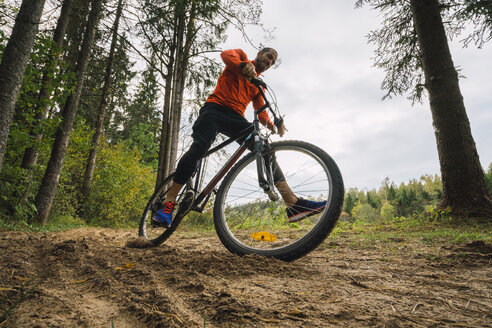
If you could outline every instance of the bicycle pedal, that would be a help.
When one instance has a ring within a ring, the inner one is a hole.
[[[190,211],[194,201],[195,192],[192,190],[187,190],[180,201],[178,205],[178,214],[182,215],[187,213]]]
[[[168,228],[164,226],[165,225],[160,224],[154,220],[152,218],[150,221],[150,226],[153,228]]]

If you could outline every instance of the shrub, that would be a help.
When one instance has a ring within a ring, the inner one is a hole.
[[[351,213],[354,218],[361,220],[366,220],[370,222],[373,222],[377,220],[379,216],[378,215],[376,210],[370,205],[366,203],[364,203],[358,202],[354,208],[353,207],[352,213]]]
[[[92,191],[87,202],[83,207],[84,218],[88,223],[103,226],[113,226],[120,227],[137,224],[148,199],[151,195],[153,191],[154,182],[155,177],[150,168],[140,164],[140,157],[126,149],[120,144],[113,146],[104,143],[100,150],[93,179]]]
[[[384,221],[390,221],[395,217],[396,213],[395,209],[394,208],[389,202],[386,202],[382,205],[381,210],[381,219]]]

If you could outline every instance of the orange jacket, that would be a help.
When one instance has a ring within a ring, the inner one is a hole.
[[[246,108],[251,101],[253,101],[253,107],[256,111],[264,105],[264,101],[257,88],[242,76],[240,64],[250,62],[256,66],[255,60],[249,61],[243,50],[239,49],[222,51],[221,57],[226,66],[219,78],[215,89],[205,102],[213,102],[231,109],[244,116]],[[273,126],[266,110],[259,114],[259,119],[262,124],[270,127]]]

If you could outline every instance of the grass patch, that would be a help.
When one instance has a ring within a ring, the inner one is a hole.
[[[31,231],[35,232],[56,231],[60,231],[89,226],[82,220],[77,218],[69,217],[59,217],[54,220],[50,221],[45,225],[37,223],[30,223],[23,220],[19,221],[15,221],[7,220],[0,219],[0,229],[12,230],[19,231]]]
[[[409,240],[418,241],[428,245],[437,245],[445,243],[458,244],[463,244],[478,240],[481,240],[488,243],[492,243],[492,221],[477,223],[472,220],[465,222],[462,220],[455,220],[451,218],[444,218],[440,220],[417,217],[415,218],[395,218],[395,220],[387,222],[366,222],[362,220],[351,223],[349,222],[339,222],[331,234],[331,238],[338,238],[351,237],[353,243],[368,244],[376,242],[389,243],[411,241]]]
[[[447,244],[463,244],[481,240],[487,243],[492,243],[492,220],[477,222],[471,219],[466,221],[461,219],[456,220],[449,217],[434,218],[424,217],[415,217],[411,218],[399,217],[390,221],[372,222],[361,220],[353,222],[339,221],[330,236],[330,240],[343,239],[349,239],[350,244],[354,246],[369,246],[379,243],[390,245],[397,244],[404,247],[410,243],[415,243],[430,246],[437,246]],[[58,216],[53,218],[45,225],[23,221],[11,221],[0,218],[0,229],[40,232],[53,231],[62,231],[77,228],[94,226],[77,217],[67,216]],[[184,218],[177,231],[184,238],[189,239],[207,236],[212,236],[216,234],[213,223],[213,216],[210,210],[201,214],[192,212]],[[138,222],[133,222],[124,228],[138,229]],[[112,227],[108,228],[121,228],[123,227]]]

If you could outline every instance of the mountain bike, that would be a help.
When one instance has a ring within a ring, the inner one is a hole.
[[[204,159],[237,140],[244,140],[239,147],[218,171],[205,187],[200,188],[203,174],[203,158],[200,162],[192,178],[187,182],[178,196],[171,227],[165,228],[153,225],[152,215],[161,207],[172,181],[174,173],[165,178],[162,184],[150,198],[142,216],[139,227],[139,236],[144,237],[149,245],[156,246],[161,244],[172,235],[184,217],[191,211],[202,213],[214,194],[213,213],[215,230],[224,246],[231,252],[240,255],[253,253],[286,261],[292,261],[305,255],[320,245],[333,229],[340,215],[344,197],[344,188],[341,174],[334,160],[324,151],[318,147],[305,142],[292,140],[275,142],[270,141],[271,132],[261,132],[258,116],[263,110],[269,110],[274,119],[274,125],[278,127],[283,119],[278,109],[275,96],[261,79],[252,79],[251,83],[255,85],[264,99],[265,105],[255,112],[251,129],[244,131],[236,138],[229,138],[207,152]],[[297,196],[319,201],[326,200],[326,206],[321,210],[298,222],[289,222],[286,213],[286,205],[275,189],[274,180],[276,170],[281,170],[285,180]],[[252,151],[244,155],[248,148]]]

